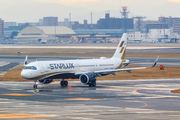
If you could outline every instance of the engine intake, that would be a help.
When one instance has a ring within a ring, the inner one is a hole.
[[[39,80],[40,83],[45,84],[49,84],[54,80],[52,79],[42,79],[44,80]]]
[[[96,77],[92,74],[82,74],[79,79],[82,84],[87,85],[88,84],[96,81]]]

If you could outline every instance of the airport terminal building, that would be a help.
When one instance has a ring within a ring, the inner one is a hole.
[[[19,34],[14,38],[18,41],[31,41],[46,40],[46,41],[49,40],[53,40],[57,39],[61,37],[63,38],[68,37],[75,34],[75,32],[71,29],[67,27],[61,26],[30,26],[23,29],[23,30],[19,32]]]

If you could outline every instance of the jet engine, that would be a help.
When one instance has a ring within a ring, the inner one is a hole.
[[[85,85],[89,84],[97,82],[96,81],[96,77],[92,74],[82,74],[79,79],[81,83]]]
[[[54,80],[52,79],[42,79],[44,80],[39,80],[40,83],[44,84],[48,84],[52,82]]]

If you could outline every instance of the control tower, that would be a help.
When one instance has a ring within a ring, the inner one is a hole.
[[[129,11],[127,11],[127,6],[123,6],[122,8],[122,12],[120,9],[121,17],[123,20],[124,21],[123,28],[124,33],[128,32],[127,31],[127,25],[128,27],[127,22]]]

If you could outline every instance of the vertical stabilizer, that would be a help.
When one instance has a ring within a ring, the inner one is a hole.
[[[126,49],[127,41],[127,33],[124,33],[121,39],[115,52],[112,58],[126,59],[125,58]]]

